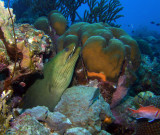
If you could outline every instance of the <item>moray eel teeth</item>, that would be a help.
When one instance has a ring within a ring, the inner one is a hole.
[[[64,91],[69,85],[71,81],[73,75],[74,69],[77,59],[78,59],[81,48],[79,46],[77,49],[75,44],[71,44],[61,51],[53,58],[46,64],[44,65],[44,69],[43,74],[44,72],[44,77],[45,78],[36,80],[36,81],[27,91],[24,98],[24,104],[23,109],[33,107],[38,105],[42,105],[46,106],[52,111],[59,101]]]

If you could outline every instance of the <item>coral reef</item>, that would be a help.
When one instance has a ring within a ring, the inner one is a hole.
[[[151,47],[148,42],[142,39],[136,39],[137,42],[140,50],[142,54],[148,55],[152,57],[153,57],[152,51]]]
[[[142,55],[142,62],[137,73],[136,72],[137,76],[137,80],[133,86],[130,88],[134,90],[133,91],[137,94],[140,92],[145,91],[152,91],[155,95],[159,95],[160,93],[160,78],[159,74],[160,72],[159,59],[156,57],[155,56],[153,60],[147,55]]]
[[[57,10],[53,10],[48,14],[48,18],[45,16],[44,16],[37,18],[35,22],[34,23],[34,27],[39,30],[43,30],[45,33],[49,35],[52,40],[53,44],[54,44],[54,48],[56,51],[57,54],[57,39],[58,39],[60,35],[64,34],[64,33],[66,30],[67,25],[67,21],[65,17],[58,11]]]
[[[151,91],[147,91],[145,92],[141,92],[137,94],[134,98],[134,103],[138,105],[140,104],[146,106],[152,97],[155,97],[154,93],[150,92]]]
[[[0,1],[0,95],[0,134],[55,134],[59,135],[80,134],[93,134],[102,135],[117,134],[121,135],[128,134],[156,134],[160,133],[160,120],[157,116],[154,121],[148,123],[148,117],[137,120],[138,116],[137,114],[132,115],[129,108],[136,110],[140,109],[140,104],[146,107],[151,105],[156,109],[160,108],[160,92],[159,88],[160,84],[159,73],[160,70],[159,61],[160,56],[158,52],[159,37],[156,35],[148,35],[144,37],[134,37],[135,40],[123,30],[116,27],[112,27],[115,20],[123,16],[118,14],[123,8],[118,0],[103,0],[99,1],[93,0],[66,1],[64,0],[46,1],[38,0],[34,1],[28,0],[17,0],[12,4],[15,9],[18,2],[23,6],[14,11],[18,14],[19,10],[24,10],[17,17],[20,21],[35,22],[34,27],[29,24],[14,24],[15,16],[12,9],[9,15],[8,9],[4,8],[4,3]],[[85,11],[84,18],[79,18],[82,22],[74,24],[67,28],[68,19],[71,19],[70,24],[76,22],[77,10],[81,4],[88,4],[91,11]],[[36,106],[37,107],[24,110],[25,108]],[[131,88],[131,86],[136,79],[136,83]],[[160,114],[157,111],[154,116]],[[26,16],[24,20],[21,15]],[[26,13],[31,13],[29,17]],[[152,51],[157,48],[157,52]],[[32,18],[29,20],[25,20],[27,18]],[[38,105],[46,105],[44,106],[37,106]],[[58,51],[59,53],[55,56]]]
[[[63,35],[58,38],[57,44],[58,52],[71,42],[74,42],[78,45],[83,46],[82,54],[84,62],[89,72],[94,72],[98,73],[102,72],[106,76],[106,80],[111,81],[117,81],[120,74],[125,68],[128,62],[134,67],[129,69],[133,71],[134,71],[139,67],[141,60],[140,56],[141,57],[139,49],[137,44],[136,41],[131,38],[126,32],[119,28],[111,27],[109,25],[106,27],[101,23],[95,23],[91,24],[87,23],[79,23],[72,25]],[[77,36],[78,40],[78,44],[77,44],[77,40],[74,39],[76,38],[69,38],[72,36]],[[70,42],[66,42],[66,41],[70,41]]]
[[[124,100],[124,101],[119,104],[119,105],[112,109],[111,110],[115,118],[115,121],[107,128],[104,126],[105,129],[110,129],[107,131],[111,131],[110,133],[114,133],[122,134],[126,133],[128,129],[128,132],[129,130],[131,135],[134,131],[134,134],[140,135],[141,134],[155,134],[155,135],[160,132],[160,127],[159,129],[160,124],[160,120],[158,119],[151,122],[148,122],[148,119],[143,118],[139,119],[134,119],[138,117],[137,113],[133,115],[128,109],[128,108],[132,108],[135,110],[139,109],[141,104],[145,106],[151,106],[151,105],[157,108],[159,108],[160,106],[159,102],[160,96],[157,96],[152,93],[153,92],[148,91],[146,92],[142,92],[137,95],[134,97],[127,96]],[[115,131],[113,132],[113,128]],[[117,130],[118,128],[119,130],[119,131]],[[112,131],[111,130],[112,128]],[[123,130],[123,133],[122,132]]]
[[[0,53],[6,54],[5,56],[4,54],[1,60],[2,61],[1,66],[3,68],[7,66],[7,68],[9,71],[9,73],[13,73],[14,69],[14,62],[16,54],[17,53],[17,61],[16,68],[15,66],[16,71],[13,78],[12,77],[12,82],[10,82],[10,85],[16,83],[23,81],[25,81],[26,76],[30,74],[33,74],[38,71],[42,71],[43,67],[43,60],[47,58],[44,57],[51,54],[50,53],[54,50],[50,50],[53,48],[51,41],[51,39],[41,31],[35,30],[32,25],[31,27],[29,24],[24,24],[20,25],[16,25],[15,27],[15,31],[17,38],[17,44],[16,46],[13,44],[7,44],[7,47],[3,41],[3,51]],[[6,88],[7,86],[4,86],[6,90]],[[16,47],[16,51],[15,52],[15,47]],[[7,81],[6,80],[6,85],[7,85]],[[7,55],[6,53],[7,51]]]

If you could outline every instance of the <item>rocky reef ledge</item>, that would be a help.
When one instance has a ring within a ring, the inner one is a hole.
[[[38,106],[31,109],[27,109],[22,111],[21,109],[17,110],[22,114],[16,118],[12,123],[11,125],[12,125],[7,134],[23,134],[21,133],[28,135],[30,134],[39,135],[43,134],[48,135],[78,135],[82,134],[87,135],[95,134],[100,135],[108,135],[110,134],[103,130],[101,130],[101,126],[105,119],[109,118],[113,121],[114,119],[108,103],[104,101],[103,97],[100,94],[98,99],[89,107],[90,103],[91,100],[95,93],[97,89],[93,87],[79,86],[73,86],[75,87],[68,88],[64,93],[62,96],[60,101],[55,108],[53,112],[50,112],[47,107],[43,106]]]

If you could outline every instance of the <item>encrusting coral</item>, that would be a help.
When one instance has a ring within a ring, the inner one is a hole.
[[[44,57],[48,56],[49,57],[52,51],[53,45],[52,47],[51,39],[46,35],[42,31],[34,29],[31,25],[27,24],[13,24],[12,26],[14,25],[14,30],[12,29],[11,24],[12,20],[14,22],[15,15],[13,14],[11,9],[11,17],[7,10],[4,6],[4,2],[0,1],[0,16],[1,14],[0,23],[0,55],[1,53],[0,60],[0,72],[4,74],[1,75],[3,76],[0,82],[1,85],[0,90],[9,89],[13,89],[12,87],[14,84],[19,85],[23,84],[22,87],[25,87],[26,83],[25,81],[27,77],[27,75],[30,75],[40,71],[43,69],[43,63]]]

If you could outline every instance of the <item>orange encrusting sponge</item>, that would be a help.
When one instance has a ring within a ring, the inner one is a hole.
[[[87,75],[90,77],[98,77],[102,79],[104,81],[106,81],[106,77],[101,71],[100,73],[90,72],[87,71]]]

